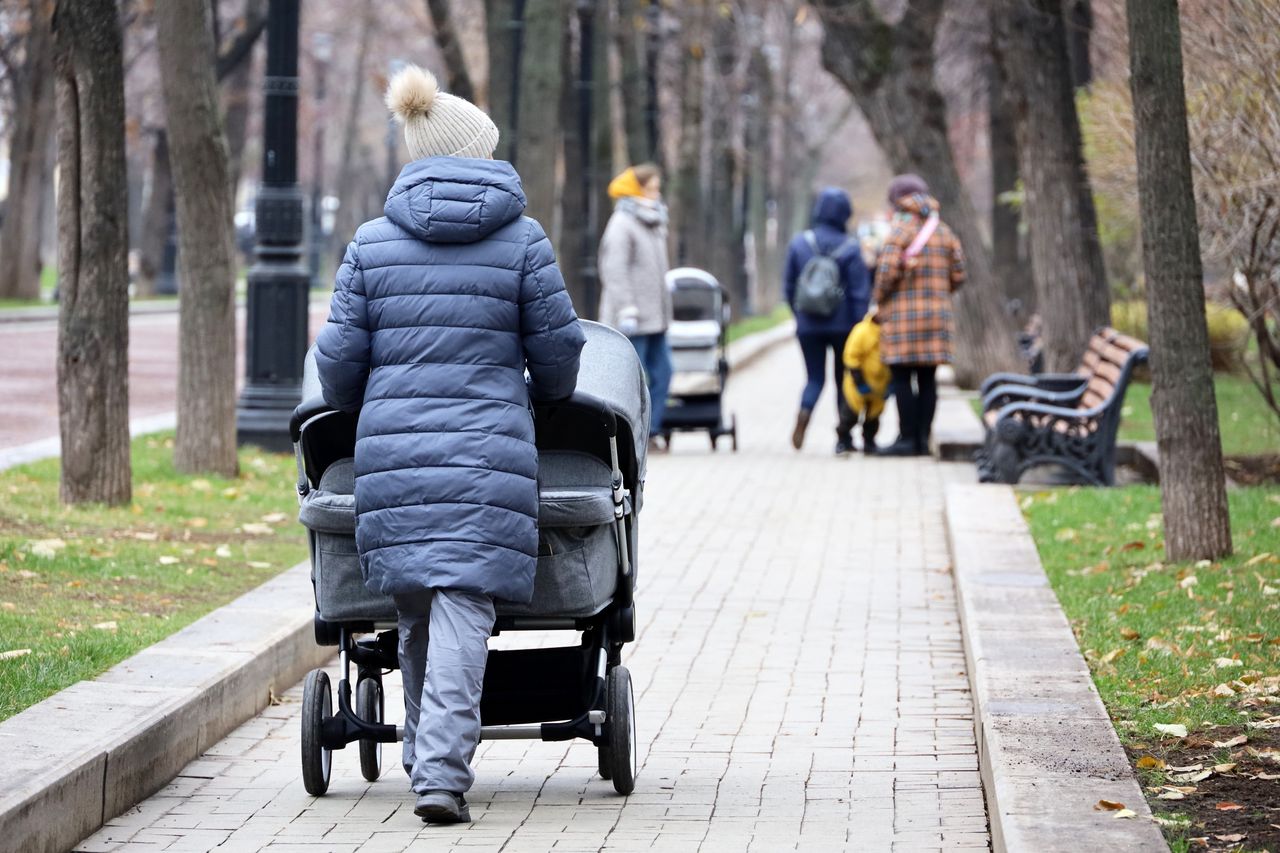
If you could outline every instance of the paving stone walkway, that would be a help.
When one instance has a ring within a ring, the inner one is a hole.
[[[731,379],[731,402],[740,422],[741,453],[710,454],[703,435],[677,435],[673,453],[651,459],[640,555],[639,639],[623,653],[635,681],[642,767],[635,793],[624,800],[596,776],[593,746],[500,740],[480,745],[476,784],[469,796],[474,823],[462,828],[425,827],[412,815],[412,797],[393,750],[387,751],[383,778],[370,786],[359,775],[355,747],[335,754],[331,791],[319,800],[306,795],[299,776],[300,687],[232,734],[164,789],[80,844],[80,851],[504,851],[910,851],[990,849],[975,747],[972,712],[942,518],[942,483],[971,476],[971,468],[918,460],[832,458],[834,410],[827,391],[804,453],[796,455],[786,443],[802,373],[797,347],[787,343]],[[387,678],[389,711],[401,703],[396,675]]]

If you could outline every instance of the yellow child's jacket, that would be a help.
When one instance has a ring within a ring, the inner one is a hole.
[[[883,409],[890,379],[890,370],[881,360],[880,339],[881,331],[880,324],[867,317],[854,326],[846,341],[843,354],[843,360],[846,370],[843,383],[843,393],[848,404],[854,412],[862,413],[865,405],[867,418],[874,419],[879,417]],[[852,370],[860,370],[871,392],[866,399],[858,390],[852,378]]]

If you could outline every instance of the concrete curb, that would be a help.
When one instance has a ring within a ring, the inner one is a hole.
[[[300,564],[93,679],[79,683],[0,724],[0,755],[5,756],[4,775],[0,780],[0,853],[65,852],[119,813],[163,787],[189,763],[242,723],[260,712],[273,698],[331,657],[334,650],[316,645],[312,628],[313,606],[309,563]]]
[[[1068,622],[1045,575],[1013,490],[1007,486],[952,484],[945,491],[946,522],[969,675],[974,700],[979,762],[988,809],[993,850],[1045,852],[1090,850],[1168,851],[1090,675]],[[1100,798],[1122,803],[1137,814],[1132,819],[1115,819],[1113,812],[1093,810]]]
[[[777,325],[736,340],[728,345],[726,356],[733,370],[744,369],[769,352],[775,347],[795,337],[795,320],[788,320]]]

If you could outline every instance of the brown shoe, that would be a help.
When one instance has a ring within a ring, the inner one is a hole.
[[[791,441],[793,446],[797,451],[801,449],[810,419],[811,415],[810,411],[801,409],[798,413],[795,426],[793,430]]]

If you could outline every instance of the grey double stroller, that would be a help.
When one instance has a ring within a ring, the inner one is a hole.
[[[495,632],[568,629],[582,632],[578,645],[490,651],[481,702],[482,739],[590,740],[598,749],[599,774],[624,796],[634,789],[637,764],[634,703],[629,672],[621,663],[621,647],[634,639],[637,523],[642,501],[649,419],[649,402],[642,368],[629,340],[606,326],[583,321],[586,338],[577,390],[571,399],[533,407],[539,455],[540,540],[533,598],[527,606],[498,602]],[[386,722],[382,676],[397,667],[396,612],[392,600],[365,588],[356,550],[353,463],[356,417],[329,408],[320,396],[312,355],[308,355],[303,401],[290,423],[299,472],[300,520],[308,531],[315,599],[315,633],[318,644],[338,646],[341,673],[335,711],[328,673],[318,668],[305,677],[302,716],[302,775],[307,792],[319,797],[328,790],[333,751],[358,741],[362,775],[373,782],[382,774],[382,744],[400,742],[404,730]],[[357,674],[353,693],[349,673],[354,662]]]

